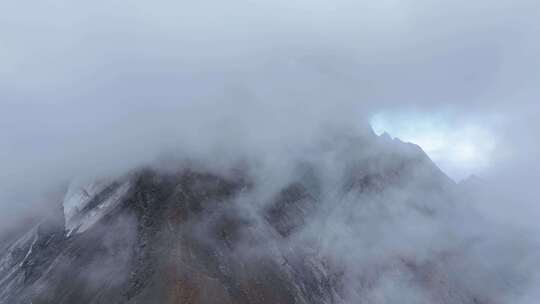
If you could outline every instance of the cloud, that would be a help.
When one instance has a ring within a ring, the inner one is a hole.
[[[14,214],[33,207],[47,189],[76,177],[117,174],[135,166],[152,162],[165,151],[216,158],[224,155],[263,154],[272,157],[285,154],[300,143],[308,141],[325,123],[363,127],[372,113],[390,108],[413,109],[430,114],[449,108],[500,134],[503,148],[494,153],[508,156],[498,168],[507,172],[520,172],[532,158],[538,146],[532,136],[540,127],[536,122],[539,68],[537,31],[540,12],[535,1],[445,1],[441,3],[409,1],[235,1],[224,3],[201,1],[194,3],[169,1],[147,2],[96,1],[84,3],[56,1],[0,3],[0,126],[1,208]],[[484,121],[485,116],[502,116],[501,122],[493,123]]]

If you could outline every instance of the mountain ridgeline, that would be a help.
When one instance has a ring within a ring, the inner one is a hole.
[[[118,178],[106,178],[89,183],[72,183],[65,195],[58,215],[13,233],[0,244],[0,303],[56,303],[231,303],[303,303],[307,304],[326,303],[497,303],[506,291],[503,275],[508,269],[488,269],[475,262],[477,258],[469,249],[482,239],[463,231],[458,223],[465,220],[459,187],[439,170],[419,147],[387,136],[339,136],[316,143],[303,156],[287,163],[287,173],[280,175],[271,170],[257,170],[257,165],[247,162],[221,171],[202,166],[182,166],[177,169],[162,170],[153,168],[136,169]],[[499,292],[485,292],[496,285]]]

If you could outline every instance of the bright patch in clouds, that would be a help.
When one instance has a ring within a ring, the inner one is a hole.
[[[372,116],[371,123],[373,130],[379,135],[385,132],[404,141],[418,144],[443,171],[456,180],[460,180],[472,174],[479,174],[483,170],[488,168],[491,163],[495,144],[495,136],[487,129],[474,123],[461,121],[450,116],[442,114],[396,113],[383,113]]]

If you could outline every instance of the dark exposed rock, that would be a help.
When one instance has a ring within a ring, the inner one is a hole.
[[[232,303],[343,303],[347,301],[343,286],[345,267],[318,250],[316,245],[295,242],[295,237],[316,218],[323,217],[336,206],[323,206],[324,191],[318,169],[308,162],[300,164],[296,177],[273,195],[271,201],[241,209],[235,199],[253,188],[253,184],[242,174],[227,176],[187,169],[176,172],[162,173],[150,169],[140,170],[110,184],[94,196],[79,212],[82,219],[104,203],[122,183],[128,182],[130,187],[119,203],[115,205],[88,230],[67,235],[62,226],[41,223],[11,243],[0,255],[0,303]],[[392,143],[407,151],[365,152],[365,141],[353,143],[337,154],[337,159],[344,164],[343,175],[338,178],[335,186],[343,196],[349,193],[378,193],[391,186],[406,187],[421,174],[429,176],[415,186],[437,193],[452,185],[451,181],[435,167],[425,155],[402,143]],[[427,267],[398,259],[398,264],[431,285]],[[361,280],[360,291],[376,281],[377,274]],[[363,155],[358,160],[349,156],[357,154]],[[337,195],[334,204],[338,206],[339,200]],[[384,271],[379,269],[366,274]]]

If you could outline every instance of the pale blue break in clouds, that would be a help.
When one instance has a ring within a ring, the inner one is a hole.
[[[385,132],[404,141],[418,144],[444,172],[457,181],[464,179],[471,175],[480,175],[495,164],[494,154],[497,147],[497,137],[486,125],[472,122],[461,121],[445,112],[426,113],[410,111],[391,112],[387,111],[374,114],[371,119],[371,125],[375,132],[379,135]]]

